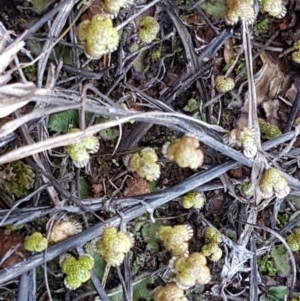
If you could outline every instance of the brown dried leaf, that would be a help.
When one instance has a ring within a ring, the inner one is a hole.
[[[278,121],[279,117],[278,114],[279,104],[279,100],[277,99],[271,100],[265,101],[262,105],[262,107],[264,108],[266,115],[266,121],[272,124],[278,125]]]
[[[16,231],[12,231],[1,229],[0,232],[0,259],[4,258],[3,257],[11,248],[16,247],[16,250],[4,261],[2,265],[0,265],[0,268],[5,268],[21,261],[28,256],[23,244],[24,238],[20,232]]]
[[[139,178],[130,178],[126,180],[126,184],[127,186],[124,191],[123,195],[126,197],[130,197],[138,195],[150,193],[149,185],[147,181],[145,179]]]
[[[279,92],[285,76],[281,69],[280,65],[278,64],[269,57],[266,52],[262,52],[260,56],[263,63],[262,72],[258,80],[255,85],[257,94],[257,103],[260,104],[265,101],[269,99],[273,99],[277,96]]]
[[[92,187],[92,192],[94,197],[98,197],[102,191],[103,189],[103,185],[99,183],[97,184],[93,184]]]
[[[226,63],[227,64],[228,64],[234,60],[234,55],[233,44],[232,39],[229,39],[225,42],[224,47],[224,51],[223,53],[224,59]]]
[[[36,90],[36,86],[32,83],[31,84],[30,82],[25,84],[19,83],[7,85],[0,87],[0,118],[6,117],[16,110],[22,107],[28,103],[32,98],[33,97]]]
[[[257,105],[263,104],[263,106],[266,106],[266,114],[270,116],[270,119],[274,121],[277,116],[277,112],[276,107],[277,103],[273,101],[278,95],[283,87],[289,83],[290,77],[284,74],[282,64],[280,64],[280,61],[274,61],[266,52],[262,52],[260,56],[263,63],[263,66],[255,83],[257,100]],[[242,128],[247,126],[248,112],[248,99],[246,99],[245,103],[241,109],[241,115],[237,123],[238,128]],[[271,102],[264,105],[264,103],[269,101]]]

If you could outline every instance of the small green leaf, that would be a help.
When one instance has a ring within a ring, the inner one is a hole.
[[[285,286],[273,286],[275,287],[270,287],[268,293],[269,297],[273,297],[277,299],[278,301],[283,300],[287,296],[289,292],[287,287]]]
[[[191,98],[190,100],[189,98],[187,105],[182,109],[186,112],[192,112],[196,110],[200,107],[200,103],[195,100],[196,99]]]
[[[48,125],[49,129],[56,132],[67,132],[69,124],[70,122],[75,128],[78,127],[78,112],[75,110],[69,110],[67,111],[66,111],[54,114],[51,114],[49,118]]]
[[[96,251],[96,242],[94,241],[90,241],[92,242],[89,242],[84,246],[86,253],[92,256],[94,260],[94,269],[95,273],[99,279],[102,279],[104,275],[106,264],[105,260],[103,258],[100,254],[100,253]]]
[[[88,197],[89,195],[89,187],[87,182],[85,178],[81,176],[80,179],[79,185],[80,187],[79,186],[80,192],[80,198],[83,199]]]
[[[33,11],[34,11],[38,14],[40,14],[44,12],[47,7],[47,2],[49,1],[43,0],[28,0],[28,2],[31,2]]]
[[[225,1],[223,0],[213,0],[211,1],[205,1],[200,7],[207,13],[213,16],[214,18],[219,19],[224,19],[225,17],[226,8],[225,5]]]
[[[159,246],[157,242],[157,233],[159,229],[163,224],[161,221],[157,221],[154,223],[149,223],[145,224],[143,228],[142,227],[142,232],[141,232],[144,239],[147,244],[147,245],[146,249],[150,251],[154,252],[158,251]]]
[[[256,35],[260,35],[266,33],[268,30],[269,20],[270,19],[266,18],[260,21],[255,22],[254,27],[254,32]]]
[[[300,213],[299,209],[298,211],[294,212],[289,218],[289,221],[291,221],[295,219]],[[300,227],[300,223],[299,224],[298,222],[297,227]]]
[[[16,231],[22,229],[24,226],[24,224],[22,224],[15,226],[12,224],[11,225],[7,225],[6,228],[11,231]]]
[[[117,129],[111,128],[106,128],[108,129],[104,129],[99,132],[100,136],[106,141],[111,141],[118,137],[119,135],[119,131]]]
[[[299,196],[289,195],[288,198],[288,200],[292,202],[296,209],[300,210],[300,198]]]
[[[146,300],[146,301],[151,300],[151,296],[152,290],[148,286],[154,282],[153,277],[149,276],[145,277],[146,276],[142,275],[138,277],[133,281],[133,301]],[[110,300],[113,301],[122,301],[124,300],[122,290],[118,289],[116,289],[111,291],[111,293],[118,291],[120,291],[116,294],[114,294],[110,296]]]
[[[282,272],[282,276],[287,277],[290,275],[290,271],[289,258],[286,248],[283,245],[280,245],[272,247],[271,251],[271,255],[274,261],[274,264],[278,271]]]

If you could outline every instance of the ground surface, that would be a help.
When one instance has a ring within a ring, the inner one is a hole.
[[[1,35],[3,44],[0,48],[0,72],[3,77],[11,72],[11,79],[0,81],[0,206],[0,265],[0,300],[97,300],[99,294],[102,300],[151,300],[153,289],[175,278],[167,267],[171,256],[157,236],[160,227],[187,224],[195,231],[189,242],[189,252],[199,252],[208,242],[204,235],[205,229],[212,226],[222,234],[222,256],[217,262],[207,259],[212,279],[207,284],[192,286],[184,292],[188,300],[292,300],[298,300],[299,254],[296,247],[291,250],[285,242],[300,221],[299,141],[297,124],[299,96],[299,65],[293,61],[294,44],[300,37],[299,17],[300,5],[296,0],[281,1],[287,12],[283,18],[273,17],[255,5],[256,14],[249,21],[229,24],[230,5],[220,0],[206,0],[197,5],[192,1],[136,1],[121,9],[112,24],[119,29],[120,39],[117,50],[93,60],[87,58],[83,46],[76,37],[79,23],[98,14],[101,1],[94,1],[90,8],[62,0],[58,10],[59,1],[4,1],[0,8]],[[135,243],[122,266],[108,268],[103,258],[95,251],[93,241],[98,240],[105,225],[119,225],[134,235]],[[84,252],[91,254],[95,261],[92,278],[75,290],[67,290],[59,261],[60,255],[68,253],[76,257]],[[205,156],[203,164],[195,169],[181,167],[164,155],[163,145],[181,138],[185,134],[193,134]],[[24,237],[38,231],[48,238],[60,219],[80,222],[83,231],[55,244],[49,240],[48,252],[34,253],[24,250]],[[123,164],[129,156],[148,147],[154,148],[162,174],[154,181],[143,179]],[[64,147],[92,134],[100,141],[100,148],[92,154],[86,168],[76,168]],[[265,171],[272,167],[280,171],[288,188],[272,186],[270,195],[266,198],[261,194],[261,182]],[[139,40],[140,23],[147,16],[154,17],[161,26],[156,37],[150,44]],[[241,130],[246,127],[252,128],[250,149],[258,149],[257,156],[247,156],[246,147],[239,139],[235,144],[231,129]],[[182,207],[182,196],[195,189],[207,200],[201,209]],[[218,74],[234,79],[234,89],[222,94],[215,88]],[[23,50],[4,57],[10,43],[28,29]],[[27,90],[8,90],[9,84],[34,82]],[[65,135],[71,126],[85,130],[84,134]],[[13,169],[12,162],[22,160],[27,166]],[[25,103],[6,112],[8,105],[21,101]],[[6,43],[4,38],[6,30],[15,32]],[[262,129],[262,122],[273,127],[271,133]],[[24,228],[11,230],[6,226],[20,224]],[[22,69],[19,64],[26,64],[36,59],[32,65]],[[235,0],[236,7],[249,1]]]

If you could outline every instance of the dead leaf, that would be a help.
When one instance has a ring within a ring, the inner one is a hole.
[[[3,73],[9,64],[20,50],[22,49],[25,44],[25,42],[23,41],[16,41],[4,49],[0,56],[0,73]]]
[[[262,105],[263,109],[264,108],[266,115],[266,121],[272,124],[278,125],[279,115],[278,117],[279,101],[278,99],[271,100],[273,99],[269,99],[269,100],[264,102]]]
[[[147,181],[145,179],[139,178],[130,178],[126,180],[126,184],[127,186],[124,191],[123,195],[126,197],[130,197],[143,194],[150,193],[149,185]]]
[[[243,177],[244,176],[243,172],[243,168],[242,167],[238,167],[238,168],[230,170],[230,173],[233,178],[237,178],[238,179]]]
[[[278,118],[278,112],[279,104],[275,99],[281,92],[284,96],[286,91],[282,92],[290,82],[290,77],[283,72],[283,65],[278,61],[275,62],[266,52],[262,52],[260,56],[263,63],[263,66],[259,72],[258,77],[255,82],[257,102],[258,105],[262,105],[266,111],[266,115],[269,116],[272,121],[276,123]],[[247,126],[248,112],[248,98],[246,97],[244,105],[241,109],[241,113],[240,117],[237,122],[237,127],[240,128]]]
[[[96,197],[98,197],[102,191],[103,189],[103,185],[99,183],[97,184],[93,184],[92,187],[93,196]]]
[[[279,64],[272,60],[272,59],[266,52],[262,52],[260,56],[263,63],[262,72],[259,77],[255,84],[256,88],[257,96],[257,103],[260,104],[265,101],[269,99],[274,99],[278,94],[280,92],[281,84],[283,81],[285,76],[281,69]]]
[[[36,86],[32,83],[31,84],[30,82],[25,84],[19,83],[7,85],[0,87],[0,118],[6,117],[16,110],[22,107],[28,103],[33,97],[36,90]]]
[[[22,234],[18,231],[12,231],[1,229],[0,232],[0,259],[2,259],[5,254],[11,249],[16,248],[14,252],[4,261],[0,267],[1,268],[5,268],[23,260],[27,257],[27,253],[25,249],[23,244],[24,238]]]
[[[223,53],[224,59],[226,63],[227,64],[231,63],[234,59],[234,55],[233,44],[232,39],[229,39],[225,42],[224,47],[224,51]]]

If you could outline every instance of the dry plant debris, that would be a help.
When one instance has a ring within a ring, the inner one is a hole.
[[[152,282],[141,294],[134,278],[146,272],[162,275],[166,284],[155,289],[153,295],[154,301],[172,301],[211,297],[218,299],[240,298],[249,300],[288,299],[300,291],[296,266],[299,262],[298,216],[300,183],[298,167],[299,147],[299,127],[295,126],[299,117],[299,15],[300,7],[298,1],[266,0],[258,1],[248,0],[206,0],[195,5],[186,1],[130,0],[98,0],[80,3],[76,1],[51,1],[41,8],[32,2],[32,10],[18,10],[16,25],[9,17],[16,1],[4,0],[5,11],[0,13],[0,227],[25,224],[23,229],[10,232],[0,229],[2,237],[0,283],[5,290],[1,295],[5,300],[16,300],[16,284],[21,293],[24,278],[33,287],[47,288],[47,297],[39,290],[35,299],[93,299],[93,284],[101,301],[109,301],[108,289],[122,282],[124,300],[150,299],[149,290],[154,289]],[[291,266],[288,273],[271,276],[274,251],[268,252],[274,245],[282,254],[277,263]],[[82,246],[96,240],[95,262],[83,254]],[[29,272],[53,260],[47,266],[47,277],[32,277]],[[49,241],[39,232],[58,220],[64,220],[50,228]],[[65,255],[63,266],[64,282],[56,260],[60,255]],[[171,253],[172,274],[167,274],[166,257]],[[54,116],[60,118],[59,127],[51,125]],[[265,290],[269,286],[266,279],[271,280],[275,287]],[[22,243],[33,255],[28,258]],[[74,217],[81,224],[65,221]],[[202,283],[201,294],[194,284]],[[67,152],[77,169],[68,162]],[[75,127],[65,134],[70,123]],[[259,275],[260,283],[256,282],[254,275]],[[136,237],[135,243],[130,232]]]
[[[0,229],[0,255],[1,261],[0,268],[3,269],[15,264],[21,261],[25,260],[25,259],[28,255],[24,247],[24,238],[23,234],[18,231],[12,231],[8,230]],[[9,252],[11,249],[13,252]]]
[[[82,231],[82,227],[80,223],[76,221],[61,221],[56,225],[55,225],[51,231],[49,239],[50,239],[50,242],[56,243],[66,239],[69,237],[73,236]]]
[[[150,193],[149,185],[147,181],[145,179],[139,178],[130,178],[126,180],[126,187],[123,193],[124,196],[127,197],[137,196],[138,195]]]

